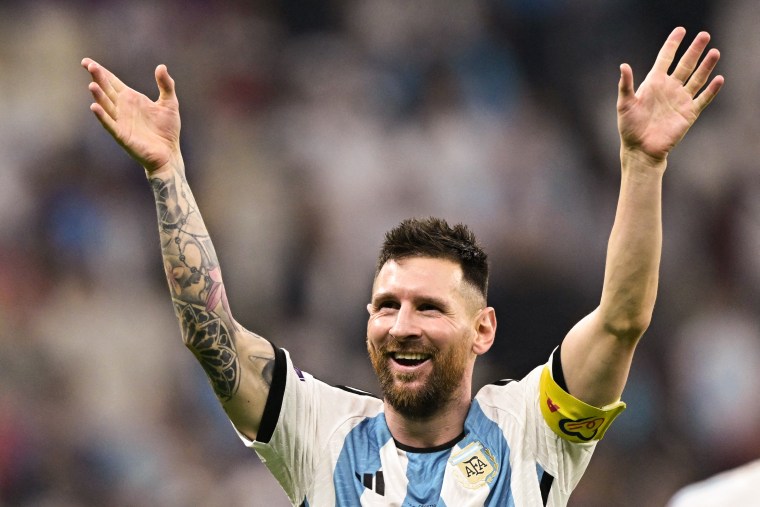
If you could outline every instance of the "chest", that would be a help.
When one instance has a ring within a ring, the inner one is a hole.
[[[399,447],[389,435],[378,435],[371,432],[355,431],[343,441],[340,451],[334,459],[335,464],[330,479],[334,488],[337,505],[428,507],[490,505],[508,506],[513,504],[511,497],[512,467],[510,463],[511,449],[501,434],[495,439],[489,435],[468,434],[458,443],[445,449],[414,452]]]

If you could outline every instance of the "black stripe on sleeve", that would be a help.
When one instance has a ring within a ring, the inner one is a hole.
[[[341,390],[354,394],[363,396],[367,396],[375,398],[379,398],[377,396],[371,393],[358,389],[349,386],[341,385],[337,385],[333,386]]]
[[[561,362],[561,346],[562,345],[558,346],[553,355],[552,362],[552,376],[554,380],[560,388],[562,388],[565,392],[569,393],[564,376],[563,370]]]
[[[543,504],[545,506],[547,505],[549,493],[555,477],[545,471],[544,472],[540,481],[540,488]]]
[[[275,353],[273,377],[256,439],[257,442],[268,443],[274,432],[279,417],[285,390],[287,375],[287,360],[284,351],[272,344]]]

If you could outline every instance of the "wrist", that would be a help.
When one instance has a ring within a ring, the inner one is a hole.
[[[175,155],[172,155],[165,163],[157,167],[152,167],[150,168],[143,166],[145,174],[148,179],[157,177],[163,179],[170,177],[175,173],[182,175],[184,175],[184,163],[180,152]]]
[[[620,152],[621,166],[623,171],[631,171],[644,174],[662,175],[665,171],[667,166],[667,155],[663,157],[655,157],[637,148],[621,146]]]

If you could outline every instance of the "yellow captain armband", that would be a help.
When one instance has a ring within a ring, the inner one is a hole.
[[[544,419],[554,432],[562,438],[569,441],[579,443],[601,439],[612,422],[626,407],[625,403],[621,401],[599,408],[587,404],[577,399],[565,391],[554,381],[548,365],[545,366],[541,375],[539,387],[540,391],[540,406]]]

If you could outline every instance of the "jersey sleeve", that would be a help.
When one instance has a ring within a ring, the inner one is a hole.
[[[256,441],[252,441],[238,431],[238,435],[246,446],[254,450],[283,488],[293,505],[301,505],[315,480],[319,480],[320,461],[331,452],[325,447],[332,444],[331,436],[341,426],[350,425],[357,415],[372,409],[370,399],[382,404],[375,398],[353,394],[327,384],[294,366],[287,350],[275,347],[275,363],[273,379]]]
[[[545,421],[554,432],[563,439],[576,443],[600,440],[613,421],[626,407],[625,403],[621,401],[599,408],[587,404],[571,395],[558,385],[552,374],[549,364],[543,367],[539,382],[539,401],[541,412]]]
[[[308,397],[308,393],[294,394],[293,391],[303,391],[294,387],[300,380],[300,374],[296,372],[286,351],[273,346],[275,351],[275,361],[273,377],[256,440],[252,440],[232,426],[244,444],[255,451],[282,487],[293,505],[298,505],[303,497],[304,484],[308,484],[309,476],[306,465],[298,469],[291,465],[299,459],[305,459],[304,464],[308,463],[308,456],[312,454],[311,448],[314,443],[303,439],[295,439],[288,436],[292,431],[293,424],[285,424],[288,418],[284,414],[291,412]],[[309,416],[308,412],[301,415],[302,420],[294,423],[308,425]],[[291,393],[285,393],[289,389]],[[290,440],[290,444],[284,443]]]
[[[536,454],[540,466],[555,478],[555,483],[548,492],[548,501],[546,505],[564,505],[585,472],[597,443],[616,416],[626,408],[622,402],[600,409],[588,405],[570,395],[565,388],[558,347],[554,352],[547,363],[536,368],[528,375],[530,388],[534,392],[529,396],[528,411],[536,425],[532,432],[536,437]]]
[[[523,481],[519,500],[527,504],[543,497],[543,506],[564,506],[586,470],[597,443],[614,418],[625,407],[622,403],[608,410],[591,407],[574,398],[562,386],[564,381],[556,350],[545,364],[536,367],[520,381],[505,381],[482,388],[477,398],[489,416],[498,423],[510,448],[510,464],[516,469],[537,471],[536,477],[524,472],[511,480]],[[593,422],[594,428],[587,428],[589,421]],[[603,422],[594,420],[601,417],[605,418]]]

